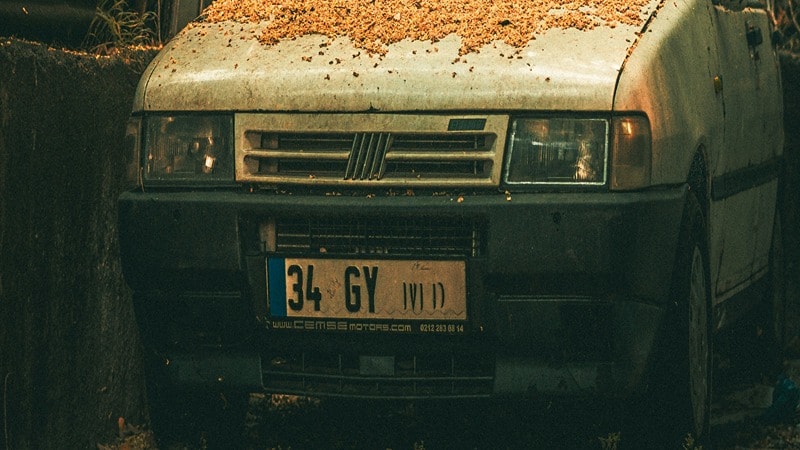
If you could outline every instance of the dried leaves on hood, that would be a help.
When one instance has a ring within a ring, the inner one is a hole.
[[[495,0],[217,0],[204,11],[205,22],[235,21],[245,23],[264,23],[258,40],[267,45],[309,34],[320,34],[330,37],[347,36],[359,47],[372,53],[385,54],[388,45],[405,39],[435,42],[453,33],[461,38],[461,54],[478,51],[483,46],[497,39],[515,47],[522,47],[535,37],[551,28],[575,28],[584,30],[602,26],[614,27],[620,24],[639,26],[643,22],[649,0],[523,0],[499,2]]]

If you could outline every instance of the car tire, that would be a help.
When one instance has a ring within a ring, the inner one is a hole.
[[[676,343],[684,348],[676,353],[682,359],[676,367],[682,368],[675,379],[677,382],[676,391],[681,406],[675,410],[684,417],[678,416],[674,422],[679,425],[677,432],[683,434],[679,439],[687,439],[690,434],[695,443],[704,444],[710,442],[710,419],[713,372],[712,358],[713,350],[713,336],[711,324],[711,303],[706,236],[706,226],[702,210],[695,196],[690,195],[684,210],[684,216],[673,288],[673,297],[677,302],[679,322],[678,326],[682,331],[682,338]]]
[[[692,253],[690,290],[688,304],[689,313],[688,326],[688,373],[689,404],[692,423],[690,429],[696,441],[706,441],[710,436],[710,415],[712,380],[713,369],[711,360],[713,341],[710,325],[710,314],[708,290],[708,279],[705,267],[705,260],[699,247],[695,246]]]
[[[710,426],[713,336],[711,325],[710,292],[705,222],[702,210],[696,198],[690,195],[685,206],[671,290],[672,303],[662,336],[661,344],[651,369],[651,376],[644,401],[645,410],[637,408],[642,417],[637,420],[646,420],[648,424],[642,424],[647,448],[673,449],[703,447],[708,448],[711,432]]]

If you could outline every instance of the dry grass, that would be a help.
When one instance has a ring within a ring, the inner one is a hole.
[[[158,29],[160,25],[158,12],[149,11],[142,13],[130,10],[127,0],[99,0],[96,7],[95,16],[91,24],[83,46],[95,53],[110,53],[112,48],[118,50],[131,48],[135,49],[144,46],[151,46],[160,43]]]

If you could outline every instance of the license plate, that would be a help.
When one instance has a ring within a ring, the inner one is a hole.
[[[449,321],[463,321],[467,320],[466,299],[466,278],[465,261],[441,260],[398,260],[366,259],[360,260],[325,258],[293,258],[273,256],[267,258],[267,273],[270,316],[276,318],[344,319],[369,320]]]

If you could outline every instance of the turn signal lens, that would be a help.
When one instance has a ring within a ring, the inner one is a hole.
[[[139,117],[131,117],[126,124],[126,129],[124,141],[124,155],[126,166],[126,178],[127,188],[131,188],[141,187],[142,183],[141,174],[141,131],[142,119]]]
[[[652,141],[649,122],[645,116],[626,116],[615,118],[612,122],[612,159],[610,183],[612,189],[621,190],[635,189],[649,186],[651,182],[651,151]]]

